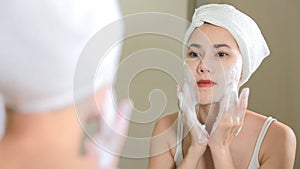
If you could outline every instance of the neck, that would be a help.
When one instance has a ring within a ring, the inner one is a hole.
[[[198,106],[197,115],[198,119],[201,124],[205,124],[206,126],[207,131],[210,133],[211,130],[216,119],[218,115],[219,109],[219,103],[214,103],[210,104],[202,105],[200,103]]]
[[[46,149],[49,148],[49,149],[54,148],[58,150],[68,152],[73,151],[73,153],[79,153],[82,135],[82,130],[78,119],[73,107],[69,107],[59,111],[37,113],[33,114],[27,114],[23,112],[15,112],[11,111],[7,113],[7,120],[6,133],[3,139],[8,141],[27,146],[33,145],[33,147]]]

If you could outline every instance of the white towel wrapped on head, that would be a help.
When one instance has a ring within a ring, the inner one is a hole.
[[[195,10],[192,20],[192,22],[186,33],[185,40],[186,45],[190,36],[194,29],[201,26],[206,22],[214,25],[222,27],[228,30],[232,34],[238,45],[242,56],[243,62],[242,76],[241,81],[241,85],[248,81],[250,77],[256,70],[259,66],[264,58],[268,56],[270,52],[265,40],[259,28],[255,22],[248,16],[238,10],[234,7],[230,5],[224,4],[207,4],[209,5],[204,5]]]
[[[77,101],[93,96],[94,89],[98,89],[107,83],[113,83],[114,76],[121,51],[121,43],[111,47],[105,56],[96,53],[97,57],[91,56],[82,58],[81,54],[84,50],[87,43],[96,33],[109,25],[114,25],[114,29],[110,28],[111,33],[106,34],[101,37],[102,44],[94,45],[98,49],[103,51],[106,47],[103,47],[113,40],[118,39],[122,40],[124,27],[123,23],[121,19],[121,15],[117,0],[100,1],[98,0],[71,0],[49,1],[26,1],[18,0],[14,1],[4,0],[0,2],[0,95],[0,139],[3,134],[5,125],[5,107],[24,113],[39,113],[48,112],[66,107],[73,104],[73,100]],[[77,74],[75,74],[79,63],[83,69]],[[74,90],[80,93],[74,99]],[[75,77],[76,79],[76,89],[73,90]],[[88,82],[86,76],[93,77],[88,79]],[[98,62],[100,68],[97,69]]]
[[[119,58],[119,54],[121,50],[119,46],[111,49],[106,56],[99,56],[96,59],[92,58],[80,59],[81,63],[77,63],[80,55],[88,41],[99,31],[122,17],[116,0],[103,1],[95,0],[72,0],[50,1],[10,1],[6,0],[0,3],[0,38],[0,94],[2,95],[7,107],[24,112],[45,112],[71,105],[73,101],[73,86],[74,74],[78,64],[87,68],[82,70],[77,78],[78,83],[77,88],[81,93],[82,97],[92,96],[93,89],[90,88],[85,76],[89,75],[94,77],[95,83],[98,87],[105,83],[112,82]],[[112,39],[123,38],[123,25],[119,24],[118,31],[113,30],[111,34],[104,35],[101,40],[104,44]],[[99,67],[98,72],[91,71],[91,61],[97,62],[95,64],[103,62]],[[98,49],[105,48],[99,44]]]

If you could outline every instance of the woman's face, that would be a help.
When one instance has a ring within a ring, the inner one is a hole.
[[[199,101],[201,105],[209,104],[213,102],[219,102],[222,98],[224,96],[225,88],[229,87],[233,87],[238,88],[239,83],[241,75],[242,67],[242,57],[240,53],[239,48],[235,40],[229,31],[221,27],[209,24],[203,24],[203,25],[195,29],[191,35],[188,43],[188,47],[186,55],[186,63],[191,70],[192,74],[196,81],[199,91]]]

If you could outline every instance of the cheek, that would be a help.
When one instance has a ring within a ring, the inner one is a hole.
[[[198,97],[199,103],[204,105],[209,104],[213,102],[214,102],[214,97],[213,92],[214,94],[214,89],[212,88],[209,88],[205,89],[199,89],[200,96],[199,94]]]
[[[219,68],[216,68],[216,74],[217,84],[219,84],[215,86],[213,90],[213,100],[214,102],[218,102],[221,100],[225,93],[225,89],[230,86],[238,87],[239,82],[241,74],[242,68],[242,64],[240,60],[238,60],[235,62],[227,65],[223,64],[223,66]]]
[[[195,79],[196,79],[197,75],[198,75],[197,70],[197,64],[192,64],[194,65],[188,64],[188,69],[189,67],[190,71]]]
[[[228,60],[228,62],[224,62],[221,67],[218,68],[217,71],[216,75],[218,79],[220,85],[224,85],[226,86],[231,84],[236,85],[238,85],[241,75],[242,69],[242,61],[240,57],[236,57],[236,59]]]
[[[228,69],[227,77],[226,78],[228,83],[225,84],[227,84],[232,82],[235,84],[233,85],[238,85],[241,75],[242,69],[242,62],[240,61],[236,61],[235,63],[231,65]]]

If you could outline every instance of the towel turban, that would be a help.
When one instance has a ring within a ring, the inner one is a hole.
[[[104,55],[98,57],[98,59],[90,60],[102,62],[99,71],[95,72],[90,72],[90,65],[91,61],[80,58],[81,54],[87,43],[96,33],[112,23],[120,19],[121,15],[117,1],[113,0],[104,1],[100,0],[70,0],[48,1],[31,0],[27,1],[18,0],[16,1],[4,0],[0,2],[0,93],[0,109],[0,134],[3,133],[3,124],[5,121],[5,112],[4,107],[23,112],[47,112],[65,107],[72,104],[74,99],[73,93],[74,77],[79,58],[81,59],[80,66],[87,68],[80,72],[76,82],[80,83],[76,88],[81,94],[75,99],[83,99],[93,95],[94,89],[99,88],[105,83],[112,82],[118,60],[121,47],[113,47]],[[112,32],[102,37],[101,42],[105,43],[113,39],[123,39],[123,25],[121,22],[116,29],[106,29]],[[92,74],[95,85],[92,90],[88,86],[84,75]],[[104,47],[99,44],[98,48]]]

